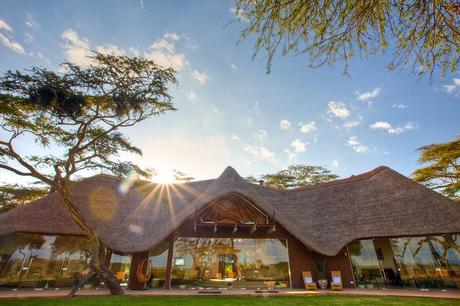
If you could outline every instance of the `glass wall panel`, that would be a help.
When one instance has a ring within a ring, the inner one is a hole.
[[[156,246],[150,250],[150,254],[149,259],[152,270],[152,273],[150,285],[151,288],[162,288],[164,285],[165,276],[167,267],[167,261],[169,245],[169,242],[165,241]]]
[[[426,288],[460,288],[460,239],[458,233],[448,235],[440,235],[368,240],[361,240],[355,241],[348,246],[354,275],[358,286],[365,286],[371,280],[386,287],[391,286]]]
[[[26,234],[14,234],[0,237],[0,286],[30,288],[65,287],[71,286],[84,270],[88,268],[88,244],[85,238],[74,236],[58,236]]]
[[[128,254],[120,254],[112,253],[110,264],[110,269],[122,286],[127,286],[128,282],[132,256]]]
[[[172,286],[182,285],[192,287],[267,287],[266,281],[271,281],[281,287],[289,287],[289,271],[287,246],[285,240],[271,239],[242,239],[198,238],[178,238],[175,243],[174,248],[172,279]]]
[[[381,270],[379,261],[374,245],[373,240],[360,240],[352,242],[348,247],[350,258],[355,279],[357,286],[361,288],[366,287],[371,287],[382,282],[381,275]]]

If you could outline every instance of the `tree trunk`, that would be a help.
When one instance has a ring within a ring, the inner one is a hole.
[[[82,215],[71,199],[70,193],[70,189],[67,184],[67,188],[63,186],[59,193],[66,207],[74,220],[86,234],[89,241],[90,248],[89,252],[90,258],[90,265],[93,272],[106,284],[112,295],[123,295],[124,292],[116,278],[110,270],[104,265],[105,261],[105,248],[99,240],[95,231],[91,227],[86,224]],[[84,277],[77,284],[68,295],[72,297],[84,283],[89,280]]]

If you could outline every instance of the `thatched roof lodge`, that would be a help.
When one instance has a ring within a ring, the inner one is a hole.
[[[374,284],[388,286],[447,286],[460,287],[460,237],[460,205],[436,192],[418,184],[387,167],[379,167],[369,172],[336,181],[303,188],[282,191],[247,182],[230,166],[216,179],[169,185],[159,185],[143,182],[132,182],[106,175],[97,175],[73,184],[72,195],[89,225],[93,227],[106,247],[113,251],[112,266],[114,272],[130,274],[130,288],[136,288],[145,284],[138,284],[134,276],[138,263],[147,258],[158,270],[158,277],[168,289],[177,280],[190,286],[209,287],[221,280],[239,287],[276,281],[282,286],[303,287],[301,271],[312,271],[315,278],[315,262],[326,258],[328,270],[341,270],[345,286]],[[0,215],[0,235],[7,237],[16,234],[39,234],[47,236],[78,235],[83,234],[64,208],[58,195],[53,193],[38,200]],[[127,267],[115,263],[126,261]]]

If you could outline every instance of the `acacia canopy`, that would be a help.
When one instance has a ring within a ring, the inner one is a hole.
[[[254,33],[256,37],[254,58],[261,50],[267,53],[267,69],[269,73],[274,56],[279,52],[283,55],[290,53],[307,55],[310,67],[315,67],[325,64],[333,64],[339,61],[345,61],[345,73],[351,59],[356,56],[364,57],[389,51],[392,59],[386,67],[390,69],[409,67],[413,73],[422,76],[427,74],[431,75],[439,69],[443,74],[456,71],[460,56],[460,0],[439,0],[429,1],[411,0],[407,1],[399,0],[382,1],[362,0],[357,1],[347,0],[332,1],[328,0],[236,0],[236,12],[240,20],[248,22],[240,37],[246,38]]]
[[[75,204],[71,191],[72,177],[83,172],[105,172],[121,176],[135,172],[143,176],[149,176],[150,172],[128,161],[123,161],[118,158],[120,152],[142,154],[141,150],[130,143],[120,130],[147,119],[175,109],[167,90],[169,85],[176,83],[175,71],[158,66],[154,62],[141,58],[94,53],[87,68],[70,63],[63,64],[61,73],[34,67],[26,72],[8,71],[0,79],[0,168],[18,175],[38,180],[60,195],[62,201],[74,220],[86,234],[89,242],[92,272],[87,274],[79,285],[96,274],[106,283],[112,294],[123,294],[123,290],[104,262],[107,250],[99,240],[94,230],[88,226],[83,216]],[[26,141],[28,146],[25,154],[21,147]],[[78,286],[72,290],[71,295],[76,292]]]
[[[420,168],[413,173],[414,180],[440,192],[456,201],[460,202],[460,135],[455,140],[444,143],[434,144],[429,145],[419,148],[420,154],[419,163],[426,165]]]

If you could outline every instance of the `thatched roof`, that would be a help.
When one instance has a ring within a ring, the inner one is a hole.
[[[162,241],[188,218],[215,199],[230,193],[236,193],[246,198],[271,217],[275,211],[275,220],[309,248],[326,255],[335,255],[348,243],[356,239],[363,238],[452,233],[460,232],[460,205],[436,192],[429,189],[386,167],[380,167],[366,173],[345,179],[304,188],[282,191],[250,183],[241,178],[233,168],[228,167],[217,179],[172,185],[168,188],[153,184],[134,184],[126,193],[120,192],[121,179],[105,175],[99,175],[82,180],[73,186],[72,193],[79,208],[88,222],[96,231],[103,242],[111,249],[122,252],[134,252],[146,250]],[[78,226],[73,222],[61,203],[58,194],[51,194],[43,198],[0,215],[0,235],[15,232],[27,232],[57,234],[83,234]]]

